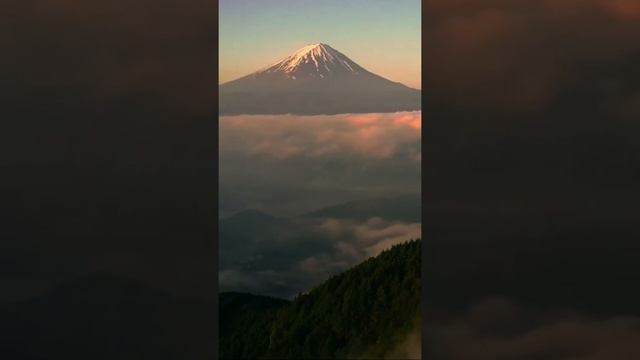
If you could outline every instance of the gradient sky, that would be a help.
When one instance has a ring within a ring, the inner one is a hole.
[[[223,83],[248,74],[268,65],[290,54],[299,48],[311,43],[323,42],[337,49],[368,70],[394,81],[398,81],[415,88],[421,88],[421,5],[419,0],[390,1],[386,0],[268,0],[219,0],[219,82]]]

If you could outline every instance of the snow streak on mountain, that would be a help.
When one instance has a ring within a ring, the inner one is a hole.
[[[318,77],[323,78],[335,76],[370,74],[370,73],[341,53],[325,44],[320,43],[306,46],[297,51],[293,54],[262,70],[259,71],[253,75],[268,73],[281,73],[293,80],[309,77],[314,78]]]
[[[350,59],[345,55],[326,44],[319,43],[303,47],[291,55],[271,65],[239,79],[220,85],[220,115],[241,114],[324,114],[407,111],[420,109],[420,91],[386,79],[368,71]]]

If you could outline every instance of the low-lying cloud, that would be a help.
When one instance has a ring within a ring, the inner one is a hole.
[[[292,216],[348,200],[412,193],[418,196],[420,189],[421,129],[421,112],[400,112],[402,113],[351,114],[324,116],[265,115],[220,117],[219,125],[220,212],[222,216],[248,208],[258,209],[277,215]]]
[[[340,219],[300,219],[290,220],[281,224],[265,236],[266,231],[257,228],[254,233],[242,238],[233,238],[233,234],[229,234],[229,241],[234,242],[242,241],[243,247],[234,248],[225,246],[226,238],[221,241],[220,253],[226,260],[219,272],[220,287],[222,291],[243,291],[287,298],[308,290],[328,279],[331,275],[339,273],[399,243],[421,237],[421,225],[417,223],[407,223],[374,218],[364,221]]]
[[[312,287],[397,243],[420,237],[421,224],[366,216],[364,221],[326,216],[315,218],[295,216],[349,201],[401,196],[420,197],[421,112],[384,113],[305,116],[281,115],[224,116],[219,119],[220,139],[219,143],[221,214],[230,214],[247,209],[257,209],[274,215],[291,217],[274,221],[271,225],[243,223],[249,234],[244,229],[232,230],[223,220],[220,252],[223,258],[219,277],[221,290],[241,291],[289,298]]]
[[[388,159],[397,155],[404,155],[417,162],[420,158],[420,146],[421,112],[402,112],[398,113],[352,114],[324,116],[264,115],[240,116],[226,116],[220,118],[220,152],[222,156],[229,153],[244,152],[251,155],[281,159],[296,157],[316,158],[339,155],[344,156],[352,154],[367,158]]]
[[[388,221],[378,217],[374,217],[364,222],[340,219],[329,219],[322,221],[316,228],[329,239],[335,240],[331,262],[338,258],[342,260],[349,260],[348,263],[360,262],[370,257],[374,257],[392,246],[411,239],[421,238],[421,224]],[[302,263],[311,262],[317,265],[321,262],[316,254],[305,259]],[[318,270],[325,267],[323,262],[322,266],[316,266],[314,270]]]

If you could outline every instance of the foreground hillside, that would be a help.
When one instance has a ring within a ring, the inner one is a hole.
[[[291,302],[246,294],[224,293],[220,294],[220,357],[224,359],[255,358],[329,358],[394,356],[411,333],[419,329],[413,328],[419,323],[421,294],[420,279],[421,240],[413,240],[396,246],[327,281],[306,294],[301,294]]]

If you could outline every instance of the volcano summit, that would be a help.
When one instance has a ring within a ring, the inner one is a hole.
[[[368,71],[350,59],[345,55],[326,44],[319,43],[303,47],[291,55],[269,66],[241,78],[220,85],[219,109],[221,115],[254,114],[295,114],[304,115],[409,111],[421,110],[421,92],[396,82],[391,81]]]

